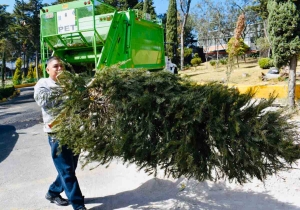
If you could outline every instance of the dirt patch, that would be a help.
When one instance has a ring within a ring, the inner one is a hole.
[[[287,84],[288,82],[287,80],[283,81],[279,81],[278,79],[271,79],[267,81],[262,81],[261,78],[262,73],[267,74],[268,70],[261,69],[258,64],[258,59],[249,58],[245,61],[243,60],[239,61],[239,66],[236,64],[230,73],[225,65],[220,65],[216,67],[210,66],[209,62],[203,63],[199,66],[190,68],[186,70],[178,72],[180,75],[188,77],[194,81],[201,83],[214,82],[228,83],[232,84],[265,85],[267,84],[270,85]],[[297,84],[300,84],[300,81],[297,81]]]

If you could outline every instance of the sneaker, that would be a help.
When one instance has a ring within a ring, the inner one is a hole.
[[[45,198],[51,202],[51,203],[55,203],[57,205],[61,206],[65,206],[69,205],[69,204],[68,200],[61,197],[61,195],[56,196],[54,197],[50,195],[47,193],[45,197]]]

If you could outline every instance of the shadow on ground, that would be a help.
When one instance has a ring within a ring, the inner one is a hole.
[[[223,184],[214,184],[209,186],[207,182],[200,182],[193,180],[189,180],[185,189],[181,191],[179,186],[182,179],[180,179],[176,182],[154,178],[146,182],[137,189],[103,197],[89,198],[84,199],[86,204],[101,204],[89,209],[94,210],[109,210],[122,208],[139,209],[190,209],[197,210],[201,209],[208,210],[240,209],[247,210],[260,209],[262,208],[268,210],[278,209],[299,210],[297,207],[290,204],[281,202],[266,193],[249,192],[233,190]]]
[[[242,68],[254,68],[258,66],[256,65],[251,65],[253,66],[248,66]]]
[[[9,156],[13,149],[19,137],[18,133],[16,133],[16,129],[15,126],[7,125],[0,125],[0,163],[6,159]]]

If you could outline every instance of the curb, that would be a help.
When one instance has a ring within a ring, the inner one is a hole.
[[[35,85],[37,83],[26,83],[28,84],[14,85],[15,88],[17,88],[30,87]]]
[[[274,94],[274,95],[281,99],[287,99],[288,97],[288,87],[287,83],[286,85],[238,85],[230,84],[227,86],[232,87],[234,87],[238,89],[240,93],[245,93],[251,89],[253,89],[256,93],[254,97],[255,98],[269,98],[271,94],[275,93]],[[300,99],[300,85],[296,85],[295,88],[295,99],[298,100]]]

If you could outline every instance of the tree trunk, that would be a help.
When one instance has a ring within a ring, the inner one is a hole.
[[[181,29],[181,37],[180,35],[181,39],[181,59],[180,57],[181,63],[180,61],[181,65],[181,70],[185,69],[184,68],[184,30],[186,23],[188,14],[184,14],[183,19],[183,21]]]
[[[263,23],[264,29],[263,27],[264,34],[269,44],[270,44],[269,33],[268,35],[267,28],[267,23],[268,25],[267,20],[264,20]],[[270,56],[271,46],[268,50],[268,58],[270,58],[271,54]]]
[[[2,58],[2,66],[1,71],[2,85],[3,89],[5,86],[5,77],[4,79],[5,75],[6,66],[5,57],[5,48],[3,49]]]
[[[219,57],[219,52],[217,39],[215,39],[215,43],[217,55],[217,59],[216,66],[218,69]]]
[[[39,80],[39,76],[38,65],[38,51],[36,51],[35,63],[36,69],[36,76],[37,82]]]
[[[297,59],[297,55],[295,55],[291,58],[290,63],[289,77],[288,94],[288,105],[290,109],[293,109],[295,106],[295,95],[296,77],[296,73]]]

